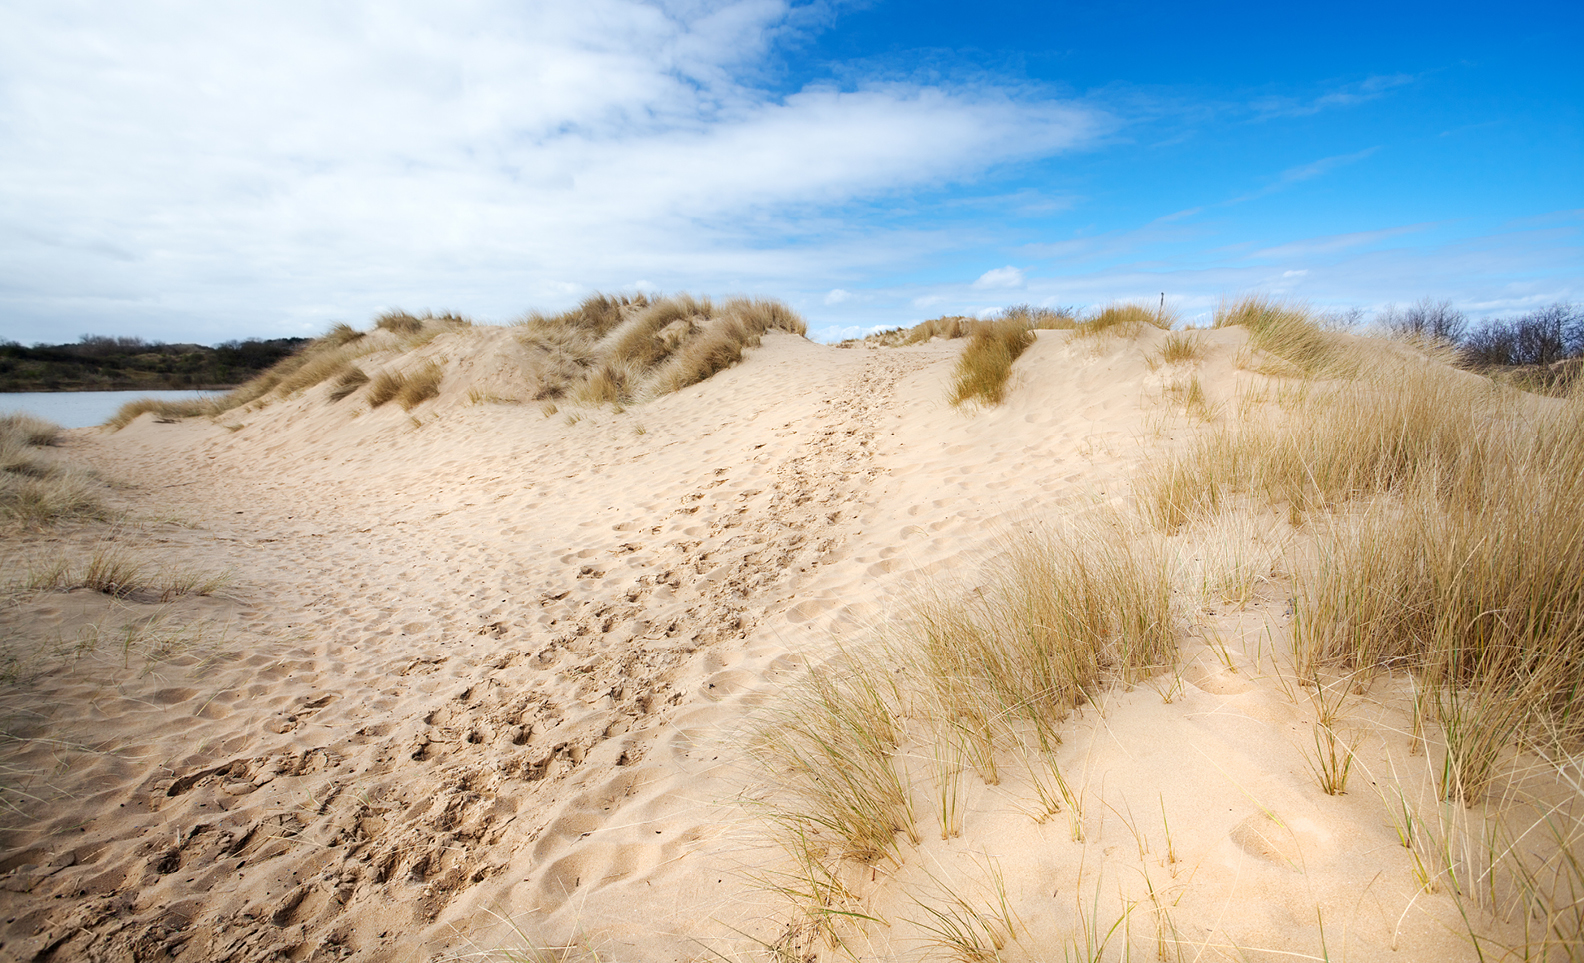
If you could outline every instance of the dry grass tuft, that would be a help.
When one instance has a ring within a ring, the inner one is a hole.
[[[348,397],[370,381],[369,375],[360,368],[350,365],[337,379],[330,392],[329,396],[332,401],[340,401]]]
[[[910,344],[922,343],[935,338],[950,340],[965,337],[970,333],[976,323],[976,319],[963,316],[947,316],[922,322],[908,331],[903,343]]]
[[[1194,332],[1181,331],[1168,334],[1161,347],[1161,361],[1167,364],[1176,364],[1200,360],[1204,354],[1204,346],[1200,337]]]
[[[1119,335],[1125,337],[1135,337],[1146,326],[1168,330],[1177,322],[1177,316],[1172,310],[1162,307],[1150,307],[1140,303],[1112,303],[1104,307],[1094,316],[1079,323],[1076,329],[1081,336]]]
[[[1321,325],[1319,320],[1304,307],[1253,294],[1236,301],[1222,301],[1215,314],[1213,327],[1242,326],[1249,330],[1251,344],[1274,360],[1277,364],[1261,366],[1264,373],[1307,375],[1342,372],[1337,369],[1342,357],[1335,340]]]
[[[1156,538],[1134,531],[1119,517],[1101,517],[1073,523],[1065,532],[1033,531],[1005,547],[999,570],[989,589],[965,602],[933,601],[920,606],[914,630],[923,654],[923,675],[932,681],[941,704],[956,718],[968,718],[988,733],[1020,717],[1034,727],[1044,745],[1054,745],[1056,727],[1073,707],[1088,701],[1106,679],[1138,680],[1175,662],[1177,627],[1164,548]]]
[[[736,317],[752,332],[760,336],[770,330],[778,330],[799,336],[807,336],[807,323],[794,311],[782,302],[771,299],[735,297],[728,300],[722,307],[722,313]]]
[[[377,330],[387,331],[399,335],[411,335],[419,333],[423,327],[423,321],[419,318],[399,310],[385,312],[376,317],[375,324]]]
[[[56,444],[62,430],[59,425],[22,412],[0,415],[0,450],[12,444],[28,447],[44,447]]]
[[[730,316],[717,320],[686,342],[655,374],[654,385],[658,394],[671,393],[701,382],[738,362],[745,348],[759,345],[759,335],[739,318]]]
[[[1000,404],[1004,398],[1013,363],[1035,340],[1021,317],[979,324],[960,356],[955,371],[950,402],[955,406],[971,400],[990,405]]]
[[[328,332],[319,339],[326,348],[338,348],[365,338],[365,332],[359,331],[344,323],[336,323]]]
[[[881,651],[851,652],[814,671],[771,712],[751,744],[770,788],[762,801],[773,835],[788,855],[791,868],[770,884],[833,941],[841,940],[840,926],[882,921],[864,914],[841,881],[855,878],[851,864],[904,863],[904,848],[922,841],[909,758],[934,758],[924,774],[942,840],[960,833],[959,784],[965,760],[986,783],[999,783],[1007,762],[1036,756],[1027,811],[1037,822],[1067,808],[1074,840],[1082,840],[1083,788],[1070,786],[1053,760],[1063,720],[1112,680],[1132,681],[1176,663],[1177,622],[1162,542],[1112,514],[1074,521],[1060,531],[1030,530],[1009,539],[987,586],[958,599],[937,594],[920,601],[890,646]],[[1015,920],[1000,884],[987,912],[968,902],[918,903],[928,918],[912,921],[941,945],[988,949],[1014,938]]]
[[[158,421],[173,421],[189,417],[209,416],[225,410],[215,401],[208,399],[194,399],[182,401],[166,401],[150,398],[141,398],[123,404],[106,424],[117,431],[145,413],[153,413]]]
[[[1473,802],[1486,794],[1513,744],[1530,744],[1539,732],[1552,741],[1584,739],[1584,479],[1584,400],[1552,401],[1523,396],[1427,360],[1393,360],[1355,367],[1351,379],[1328,384],[1307,383],[1267,417],[1208,433],[1186,451],[1157,465],[1140,486],[1141,501],[1157,523],[1171,529],[1214,513],[1235,499],[1248,496],[1286,510],[1289,520],[1312,531],[1312,549],[1296,563],[1294,637],[1301,671],[1312,678],[1322,665],[1363,673],[1384,667],[1410,669],[1422,683],[1427,713],[1441,728],[1447,755],[1440,785],[1445,796]],[[1327,365],[1323,348],[1307,356]]]
[[[366,396],[368,402],[371,408],[378,408],[396,398],[406,388],[406,378],[402,373],[393,371],[383,371],[373,379]]]
[[[1034,306],[1029,304],[1021,304],[1008,307],[1001,312],[1000,320],[1021,322],[1030,330],[1072,330],[1078,327],[1076,312],[1072,308],[1064,307],[1051,308]]]
[[[519,321],[519,342],[538,353],[530,364],[530,377],[537,387],[534,400],[552,400],[570,394],[584,402],[624,404],[643,396],[675,391],[705,379],[740,360],[744,348],[757,346],[766,330],[779,329],[803,336],[807,324],[783,303],[764,299],[732,298],[718,305],[709,299],[680,294],[661,298],[595,295],[576,309],[553,316],[533,312]]]
[[[181,402],[168,402],[145,398],[124,404],[106,424],[117,431],[143,414],[152,412],[162,422],[192,417],[213,417],[273,395],[285,396],[299,393],[332,378],[339,379],[352,370],[352,360],[392,347],[387,339],[383,345],[343,323],[338,323],[322,336],[243,385],[220,397]],[[381,315],[376,324],[377,329],[407,335],[406,347],[411,348],[422,340],[426,332],[430,335],[469,323],[466,319],[451,315],[415,317],[400,311]]]
[[[45,525],[67,517],[99,517],[105,512],[98,496],[99,486],[91,473],[64,464],[42,451],[56,443],[62,429],[58,425],[21,413],[0,416],[0,517],[20,524]]]
[[[209,596],[230,582],[229,574],[199,573],[168,569],[152,569],[119,545],[109,544],[101,547],[79,566],[74,566],[63,560],[46,569],[30,573],[25,584],[33,590],[68,590],[85,588],[111,596],[145,602],[167,602],[186,595]]]
[[[443,378],[443,371],[438,365],[430,363],[404,378],[399,389],[394,397],[404,411],[410,411],[425,401],[437,397]]]
[[[902,738],[903,719],[894,688],[874,660],[854,658],[839,671],[824,667],[811,672],[803,684],[788,694],[787,705],[774,724],[763,729],[752,748],[755,755],[768,770],[779,774],[773,818],[784,832],[804,846],[815,844],[824,858],[872,863],[885,859],[900,865],[899,833],[919,841],[906,781],[894,756]]]

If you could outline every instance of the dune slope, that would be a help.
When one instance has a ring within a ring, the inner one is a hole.
[[[1252,511],[1162,535],[1177,583],[1179,662],[1134,685],[1108,688],[1070,718],[1056,754],[1076,797],[1058,812],[1036,811],[1030,770],[987,779],[958,760],[956,834],[931,797],[929,751],[901,754],[904,777],[916,782],[919,831],[903,860],[849,868],[841,925],[827,928],[766,884],[788,868],[761,816],[767,778],[744,750],[809,667],[871,651],[928,592],[972,596],[1019,531],[1100,511],[1140,517],[1134,486],[1142,470],[1281,378],[1240,369],[1244,330],[1209,331],[1196,361],[1162,365],[1163,332],[1095,338],[1044,330],[1018,360],[1003,406],[953,408],[945,402],[960,342],[844,351],[771,330],[741,363],[696,386],[628,407],[519,402],[520,345],[499,328],[446,333],[395,364],[445,370],[439,396],[412,409],[327,399],[333,383],[215,418],[163,423],[146,414],[118,433],[71,432],[65,454],[124,484],[111,495],[126,520],[6,536],[5,567],[19,579],[57,559],[124,551],[152,573],[228,573],[210,594],[14,588],[0,618],[5,647],[0,959],[428,960],[509,951],[604,959],[897,958],[1123,958],[1124,951],[1174,958],[1475,959],[1465,920],[1509,943],[1521,926],[1497,898],[1480,905],[1424,878],[1391,813],[1407,805],[1467,836],[1483,810],[1432,803],[1435,760],[1415,740],[1407,679],[1382,674],[1343,690],[1356,767],[1346,795],[1326,795],[1314,776],[1316,699],[1293,672],[1288,554],[1301,539],[1276,512]]]

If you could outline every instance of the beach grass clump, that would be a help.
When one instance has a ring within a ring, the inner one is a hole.
[[[1412,671],[1425,693],[1425,712],[1440,725],[1447,753],[1442,792],[1472,803],[1488,791],[1511,747],[1537,738],[1579,740],[1584,733],[1584,399],[1540,399],[1512,392],[1429,359],[1393,357],[1385,341],[1376,359],[1328,383],[1305,382],[1278,407],[1213,431],[1149,469],[1138,490],[1143,510],[1167,530],[1216,513],[1243,498],[1275,507],[1308,533],[1308,548],[1294,563],[1294,638],[1300,670],[1311,678],[1324,665],[1364,674],[1386,668]],[[1324,349],[1306,355],[1329,366]]]
[[[945,316],[927,320],[916,325],[907,331],[902,343],[907,345],[923,343],[933,339],[952,340],[965,337],[970,333],[977,319],[964,316]]]
[[[1103,307],[1091,317],[1080,321],[1075,328],[1080,336],[1087,337],[1114,336],[1135,337],[1147,327],[1163,330],[1170,330],[1177,320],[1177,314],[1163,305],[1154,307],[1135,302],[1114,302]]]
[[[367,354],[354,347],[343,346],[306,356],[303,364],[279,379],[271,389],[275,393],[284,396],[294,395],[332,379],[337,379],[351,368],[353,358]]]
[[[954,373],[950,403],[955,406],[971,401],[995,406],[1003,401],[1014,361],[1033,343],[1034,338],[1022,319],[1014,317],[994,322],[979,323],[959,357]]]
[[[339,322],[326,333],[249,381],[227,393],[214,397],[175,402],[146,398],[136,399],[122,406],[105,424],[114,430],[119,430],[144,414],[151,413],[160,421],[173,421],[194,417],[213,417],[252,403],[272,394],[289,395],[303,391],[326,380],[340,376],[348,370],[352,359],[363,356],[379,348],[365,340],[366,334]]]
[[[769,887],[790,898],[803,917],[837,941],[841,927],[885,922],[865,912],[841,881],[856,878],[853,867],[906,863],[907,848],[922,844],[921,821],[939,815],[942,840],[960,833],[959,786],[964,760],[988,784],[998,784],[1018,760],[1038,756],[1027,812],[1037,821],[1068,808],[1074,840],[1082,840],[1082,790],[1068,783],[1054,763],[1062,722],[1110,683],[1136,680],[1176,664],[1178,624],[1162,542],[1115,514],[1095,514],[1053,529],[1031,526],[1006,538],[982,588],[960,594],[942,587],[919,598],[888,640],[874,648],[845,650],[832,662],[815,668],[770,708],[750,743],[768,787],[759,802],[773,837],[789,857],[786,870]],[[1004,914],[1005,925],[985,934],[992,944],[1012,936],[1011,914]],[[918,767],[919,756],[936,762]]]
[[[358,367],[349,365],[336,380],[328,396],[332,402],[341,401],[353,394],[360,388],[371,380],[368,374]]]
[[[625,321],[612,328],[597,349],[600,360],[608,369],[624,371],[627,375],[637,374],[655,367],[668,358],[706,322],[716,314],[715,306],[708,298],[697,299],[689,295],[684,294],[654,300],[635,312]],[[630,383],[636,379],[629,377],[623,380]]]
[[[151,567],[122,546],[105,543],[82,562],[75,565],[63,559],[45,568],[31,572],[24,583],[32,590],[60,590],[87,589],[114,597],[144,602],[168,602],[186,595],[209,596],[229,584],[230,576],[224,573],[192,572],[175,569]]]
[[[66,468],[57,468],[41,474],[26,474],[9,471],[0,472],[0,517],[25,525],[48,525],[67,518],[102,518],[106,511],[100,496],[103,487],[87,472]]]
[[[1161,361],[1167,364],[1178,364],[1200,360],[1204,354],[1204,345],[1202,339],[1196,333],[1188,331],[1176,331],[1168,334],[1162,344],[1161,351]]]
[[[759,336],[742,319],[735,316],[727,316],[715,320],[686,341],[655,373],[653,384],[657,394],[671,393],[701,382],[735,364],[741,359],[744,349],[760,343]]]
[[[920,605],[911,630],[922,656],[922,675],[934,685],[936,700],[948,718],[972,719],[976,731],[992,734],[1016,719],[1027,720],[1048,747],[1058,742],[1057,727],[1074,707],[1086,703],[1107,680],[1135,681],[1172,665],[1176,659],[1177,620],[1163,545],[1147,533],[1135,531],[1119,516],[1101,516],[1070,523],[1065,531],[1030,531],[1007,543],[988,589],[962,600],[930,600]]]
[[[1005,321],[1015,321],[1023,324],[1028,330],[1074,330],[1079,326],[1075,309],[1068,307],[1045,307],[1024,303],[1010,306],[1001,311],[998,318]]]
[[[106,424],[113,429],[119,430],[144,414],[152,413],[157,421],[171,422],[190,417],[201,417],[219,413],[225,409],[218,400],[202,398],[173,401],[150,398],[142,398],[130,401],[122,405]]]
[[[918,842],[914,808],[896,755],[904,730],[904,720],[894,687],[875,661],[855,658],[841,668],[819,667],[789,693],[775,723],[762,729],[752,745],[753,754],[767,770],[778,773],[772,818],[804,847],[817,842],[822,855],[834,862],[849,859],[871,864],[884,859],[900,865],[900,834]]]
[[[44,450],[56,445],[62,430],[58,425],[23,413],[0,415],[0,519],[26,525],[47,525],[69,517],[100,517],[105,513],[99,494],[101,486],[90,472],[62,462]]]
[[[1361,668],[1402,666],[1413,670],[1424,686],[1447,747],[1442,786],[1445,797],[1476,801],[1488,791],[1510,746],[1530,742],[1536,735],[1570,745],[1584,737],[1584,417],[1584,405],[1571,402],[1520,420],[1511,409],[1483,413],[1508,416],[1464,424],[1468,468],[1425,465],[1400,493],[1330,522],[1322,531],[1312,562],[1300,568],[1295,583],[1295,642],[1303,668],[1325,663]]]
[[[410,411],[425,401],[438,397],[443,378],[443,370],[436,364],[430,363],[404,377],[398,390],[393,397],[404,411]]]
[[[419,333],[424,326],[423,320],[402,310],[390,310],[382,313],[375,318],[375,326],[377,330],[386,331],[399,335],[411,335]]]
[[[738,362],[746,348],[758,346],[765,331],[777,329],[804,336],[807,324],[785,304],[769,299],[732,298],[720,303],[683,293],[665,297],[592,295],[575,309],[555,315],[534,312],[517,321],[519,343],[535,352],[527,370],[535,388],[534,400],[547,401],[570,395],[583,402],[620,404],[689,387]]]
[[[23,412],[0,415],[0,450],[6,449],[13,445],[24,448],[29,447],[34,448],[52,446],[58,442],[62,430],[59,425]]]
[[[1301,306],[1260,295],[1252,295],[1236,300],[1223,300],[1215,312],[1213,328],[1240,326],[1248,329],[1251,344],[1275,361],[1275,365],[1264,366],[1264,373],[1306,375],[1321,374],[1333,369],[1341,359],[1341,352],[1336,342],[1310,311]]]
[[[807,325],[804,319],[783,302],[774,299],[760,298],[734,297],[727,300],[722,308],[723,312],[737,317],[751,333],[761,335],[773,329],[802,337],[807,335]]]
[[[1490,417],[1506,422],[1504,398],[1489,382],[1465,378],[1438,366],[1381,363],[1369,376],[1307,388],[1288,397],[1283,411],[1256,414],[1243,423],[1225,426],[1203,435],[1185,450],[1156,462],[1146,470],[1139,488],[1147,515],[1170,530],[1189,519],[1211,513],[1233,492],[1251,493],[1268,503],[1290,509],[1291,516],[1342,504],[1362,495],[1404,491],[1426,483],[1447,497],[1483,491],[1508,453],[1499,427],[1489,432],[1474,431]]]
[[[406,387],[406,376],[400,372],[387,370],[381,372],[371,381],[366,398],[371,408],[378,408],[398,397]]]
[[[589,404],[620,404],[631,399],[637,377],[634,365],[608,361],[599,365],[574,391],[575,400]]]
[[[366,332],[360,331],[343,322],[339,322],[334,324],[328,332],[319,339],[325,348],[339,348],[360,340],[366,336]]]

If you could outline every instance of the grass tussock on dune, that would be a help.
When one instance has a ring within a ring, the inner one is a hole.
[[[884,346],[904,346],[936,340],[969,339],[955,368],[949,400],[955,407],[971,400],[993,406],[1003,401],[1013,363],[1033,341],[1032,332],[1042,330],[1071,330],[1081,337],[1136,336],[1146,326],[1168,329],[1178,320],[1174,312],[1132,304],[1109,304],[1091,317],[1081,319],[1072,309],[1039,307],[1023,304],[1009,307],[988,319],[948,316],[924,321],[910,329],[888,330],[848,344],[868,343]]]
[[[1004,322],[1021,324],[1025,330],[1071,330],[1078,326],[1073,309],[1064,307],[1051,308],[1026,304],[1011,305],[987,319],[958,315],[944,316],[924,321],[910,328],[900,327],[874,333],[863,338],[844,341],[840,345],[847,347],[864,344],[892,347],[925,343],[934,339],[951,340],[970,337],[984,325]]]
[[[406,386],[406,377],[399,372],[391,371],[384,371],[373,379],[367,392],[366,399],[371,408],[378,408],[396,398]]]
[[[1105,335],[1119,335],[1125,337],[1136,337],[1145,327],[1169,331],[1178,319],[1174,312],[1164,307],[1150,307],[1139,303],[1121,302],[1106,305],[1093,316],[1080,321],[1076,328],[1079,335],[1089,337]]]
[[[25,582],[27,589],[53,591],[87,589],[114,597],[150,603],[171,601],[184,596],[210,596],[230,583],[230,574],[190,571],[165,567],[153,567],[118,545],[104,544],[78,565],[62,559],[43,569],[30,572]]]
[[[34,448],[52,446],[58,442],[62,430],[59,425],[25,413],[18,412],[0,416],[0,445],[7,449],[13,446],[20,448]]]
[[[1006,544],[989,589],[963,600],[934,599],[920,605],[912,623],[935,702],[951,719],[970,719],[972,733],[993,734],[996,743],[1012,739],[1014,722],[1025,720],[1046,748],[1060,742],[1057,727],[1074,707],[1087,703],[1108,680],[1133,682],[1169,667],[1175,660],[1177,629],[1167,565],[1159,542],[1112,515],[1072,523],[1065,532],[1033,531]]]
[[[685,294],[654,299],[642,294],[634,296],[593,295],[574,310],[551,316],[534,313],[521,320],[520,342],[538,352],[531,377],[537,384],[536,401],[569,397],[589,403],[620,403],[681,390],[739,362],[745,349],[759,345],[766,331],[779,330],[802,336],[807,324],[786,305],[769,299],[731,298],[719,303]]]
[[[61,430],[58,425],[26,414],[14,413],[0,416],[0,519],[27,525],[42,525],[72,517],[99,517],[105,512],[99,498],[100,485],[91,473],[65,464],[50,456],[46,450],[57,443]]]
[[[1251,345],[1264,355],[1263,363],[1248,365],[1266,373],[1280,375],[1345,374],[1338,366],[1344,361],[1344,354],[1333,335],[1325,330],[1315,316],[1302,306],[1258,295],[1235,300],[1224,300],[1215,311],[1213,328],[1240,326],[1248,330]]]
[[[738,297],[719,302],[684,294],[662,297],[594,294],[570,311],[550,316],[534,311],[518,321],[518,342],[534,353],[524,371],[536,401],[569,397],[586,402],[619,404],[688,387],[734,364],[771,329],[806,335],[806,323],[786,305],[774,300]],[[116,430],[149,412],[162,421],[216,415],[244,406],[295,396],[328,382],[327,400],[341,401],[368,385],[366,398],[373,409],[395,400],[406,410],[438,396],[444,371],[433,361],[415,371],[387,370],[373,379],[357,363],[372,356],[377,366],[428,344],[438,336],[472,327],[472,322],[458,315],[389,311],[377,317],[370,333],[341,324],[247,383],[219,398],[174,403],[142,398],[123,406],[107,424]]]
[[[877,922],[846,887],[855,866],[908,864],[925,838],[937,832],[942,840],[962,834],[959,780],[968,769],[1039,823],[1065,811],[1074,840],[1084,839],[1082,790],[1075,791],[1054,760],[1063,721],[1112,682],[1134,681],[1175,664],[1178,629],[1162,542],[1112,514],[1074,521],[1061,530],[1034,529],[1009,541],[984,590],[958,597],[939,594],[921,599],[884,652],[845,652],[835,663],[815,669],[768,718],[751,745],[768,783],[763,809],[790,868],[765,879],[770,888],[788,898],[805,924],[838,945],[852,921]],[[936,760],[922,777],[917,759]]]
[[[439,366],[431,363],[405,377],[394,398],[404,411],[410,411],[425,401],[438,396],[443,378],[443,371]]]
[[[328,332],[243,385],[217,398],[178,402],[138,399],[125,405],[105,424],[117,431],[145,413],[153,413],[158,420],[174,420],[193,417],[211,417],[255,403],[266,403],[271,399],[298,395],[328,381],[334,384],[329,397],[338,401],[352,392],[341,392],[360,376],[354,361],[380,352],[398,354],[413,350],[443,333],[471,326],[471,322],[456,315],[411,315],[404,312],[390,312],[377,318],[374,332],[361,332],[343,323],[334,325]]]
[[[1021,319],[1010,318],[994,322],[980,323],[959,357],[955,370],[950,401],[954,406],[975,400],[988,405],[1000,404],[1004,398],[1013,363],[1032,344],[1033,336]]]
[[[1584,936],[1584,809],[1578,805],[1580,745],[1584,745],[1584,390],[1575,387],[1565,399],[1538,398],[1450,367],[1450,337],[1392,330],[1385,339],[1340,340],[1300,309],[1261,298],[1222,307],[1221,322],[1249,325],[1252,344],[1276,363],[1245,366],[1291,378],[1273,406],[1250,405],[1239,422],[1207,431],[1187,448],[1157,464],[1138,485],[1141,508],[1168,530],[1241,512],[1283,510],[1289,524],[1294,658],[1302,680],[1315,694],[1365,685],[1375,673],[1405,674],[1412,684],[1411,738],[1426,760],[1439,803],[1387,802],[1403,846],[1412,852],[1420,886],[1454,898],[1475,946],[1523,959],[1570,958]],[[1310,765],[1326,793],[1343,793],[1356,748],[1334,728],[1341,701],[1316,694],[1320,714]],[[1523,923],[1518,943],[1499,944],[1482,932],[1487,915]]]
[[[336,380],[335,384],[332,388],[329,396],[332,401],[341,401],[355,393],[361,387],[370,381],[369,375],[360,368],[350,365]]]
[[[1312,549],[1296,567],[1294,631],[1301,669],[1311,676],[1321,665],[1366,672],[1387,668],[1409,669],[1424,685],[1427,712],[1441,727],[1449,746],[1443,790],[1450,798],[1479,799],[1488,789],[1505,748],[1537,738],[1573,743],[1584,735],[1584,397],[1554,402],[1520,394],[1429,360],[1392,359],[1388,355],[1339,381],[1305,382],[1276,408],[1206,433],[1182,452],[1157,464],[1139,484],[1142,507],[1156,522],[1170,530],[1247,498],[1286,509],[1288,520],[1312,534]],[[1326,365],[1329,350],[1306,333],[1289,343],[1315,348],[1286,354]],[[1296,323],[1280,318],[1273,329],[1291,332]]]
[[[1201,359],[1204,355],[1205,347],[1200,337],[1193,332],[1180,331],[1169,333],[1162,344],[1160,359],[1164,364],[1181,364]]]

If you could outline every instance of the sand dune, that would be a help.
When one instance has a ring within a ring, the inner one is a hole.
[[[758,959],[780,950],[812,958],[952,958],[929,906],[994,905],[999,877],[1010,910],[1001,959],[1120,958],[1427,960],[1476,959],[1458,899],[1419,881],[1390,809],[1424,797],[1438,763],[1414,744],[1405,676],[1377,676],[1348,698],[1358,766],[1346,795],[1326,796],[1309,767],[1316,708],[1293,674],[1281,520],[1250,515],[1172,534],[1168,547],[1183,584],[1180,668],[1104,692],[1070,719],[1058,757],[1084,802],[1080,812],[1031,815],[1026,774],[962,778],[961,833],[944,840],[920,787],[920,841],[902,863],[865,866],[847,884],[872,924],[851,917],[842,951],[807,933],[763,879],[785,867],[756,805],[765,780],[744,747],[808,667],[868,651],[925,591],[971,594],[1020,529],[1100,510],[1137,515],[1132,485],[1142,467],[1206,429],[1171,388],[1191,370],[1215,410],[1282,380],[1239,368],[1243,329],[1205,331],[1203,358],[1176,368],[1158,363],[1162,332],[1094,339],[1046,330],[1018,362],[1006,404],[989,410],[944,403],[960,342],[842,350],[772,330],[743,362],[694,387],[622,409],[521,401],[522,356],[505,328],[446,333],[398,364],[444,366],[442,395],[412,410],[325,401],[329,385],[215,418],[71,432],[64,454],[125,485],[110,495],[128,519],[7,536],[4,565],[15,577],[54,558],[86,558],[109,542],[158,569],[231,573],[218,593],[161,600],[17,589],[0,613],[0,636],[15,659],[3,690],[4,861],[0,863],[0,959],[432,960],[508,951],[611,960]],[[1243,565],[1253,590],[1236,604],[1190,591],[1207,567]],[[1522,927],[1495,907],[1477,925],[1505,940]],[[924,786],[924,753],[904,768]]]

